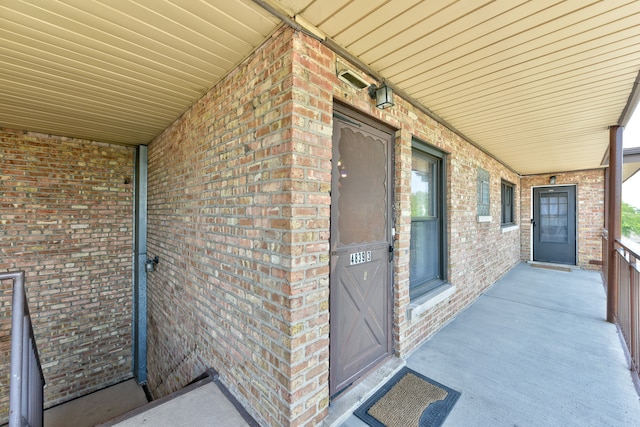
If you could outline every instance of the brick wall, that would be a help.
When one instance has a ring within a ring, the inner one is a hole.
[[[365,91],[359,92],[336,79],[335,71],[336,55],[315,40],[286,28],[278,32],[149,146],[149,254],[161,257],[156,273],[149,274],[149,385],[157,397],[179,389],[210,365],[219,371],[225,384],[262,423],[269,425],[317,425],[326,414],[328,405],[329,245],[332,103],[335,98],[397,129],[395,158],[396,236],[394,335],[396,354],[406,355],[520,260],[519,231],[503,233],[500,224],[500,178],[519,186],[519,178],[508,169],[398,97],[396,107],[382,111],[375,108]],[[450,262],[448,275],[459,291],[449,300],[411,322],[406,316],[409,284],[410,188],[411,140],[414,136],[452,154],[448,158]],[[476,179],[479,166],[491,172],[492,223],[476,222]]]
[[[133,149],[87,141],[0,128],[0,271],[25,270],[27,293],[46,383],[45,392],[46,406],[51,406],[131,377],[131,315],[132,185],[124,182],[131,179],[133,171]],[[0,381],[0,423],[8,414],[9,353],[0,353],[2,373]],[[10,327],[8,297],[11,293],[9,281],[2,284],[1,340],[7,343]]]
[[[456,292],[452,297],[425,313],[418,319],[408,319],[404,314],[410,302],[407,297],[400,306],[397,322],[399,335],[395,350],[403,357],[433,334],[459,312],[471,303],[483,292],[519,261],[520,236],[518,231],[519,223],[505,231],[501,225],[501,180],[514,184],[514,201],[518,199],[520,178],[504,166],[440,125],[435,127],[437,133],[422,137],[437,147],[450,153],[447,164],[448,256],[448,281],[456,287]],[[490,192],[490,222],[478,222],[478,200],[477,185],[478,167],[489,172]],[[408,204],[402,211],[407,213],[402,218],[399,240],[407,243],[398,260],[397,270],[406,272],[409,268],[410,211]],[[401,295],[409,295],[409,279],[408,274],[405,280],[397,280],[395,285]],[[405,171],[408,177],[410,161],[410,139],[406,139]],[[411,188],[402,188],[398,193],[408,199]],[[414,128],[412,134],[421,135],[420,128]],[[514,209],[514,218],[518,218],[518,205]]]
[[[604,200],[605,196],[604,179],[604,168],[594,170],[526,176],[522,178],[521,211],[521,222],[523,226],[521,230],[521,259],[527,261],[532,259],[531,238],[531,229],[530,220],[533,216],[532,203],[532,187],[549,185],[550,175],[556,175],[556,185],[576,185],[577,247],[578,245],[577,265],[586,269],[600,270],[602,259],[602,232],[604,228]]]
[[[514,201],[518,200],[520,192],[520,179],[518,175],[444,126],[399,97],[395,97],[395,106],[384,110],[376,109],[366,91],[357,91],[333,77],[333,97],[368,115],[397,128],[395,152],[395,224],[396,228],[394,278],[394,343],[396,355],[404,357],[438,330],[459,312],[467,306],[520,260],[519,207],[516,203],[514,215],[518,227],[505,232],[501,226],[501,179],[515,185]],[[409,319],[406,312],[410,305],[409,286],[411,207],[410,194],[412,138],[420,140],[447,153],[447,185],[448,281],[456,286],[456,294],[414,319]],[[477,222],[477,171],[480,166],[490,173],[491,222],[481,223]]]
[[[158,137],[149,147],[149,255],[161,258],[155,273],[149,273],[149,386],[156,397],[178,390],[210,366],[220,371],[222,380],[259,421],[266,425],[317,425],[327,415],[329,359],[329,238],[332,112],[334,99],[396,128],[395,181],[394,342],[395,353],[402,358],[439,329],[527,254],[531,186],[548,182],[548,176],[520,178],[509,169],[397,96],[395,108],[376,110],[366,92],[356,90],[335,78],[336,55],[314,39],[283,27]],[[129,377],[131,361],[131,260],[132,186],[124,181],[132,176],[133,149],[91,142],[2,129],[0,136],[2,167],[0,271],[25,269],[34,322],[46,375],[48,406]],[[408,319],[411,142],[414,137],[447,153],[448,280],[457,287],[454,295],[416,318]],[[580,265],[599,259],[603,211],[602,171],[556,174],[559,183],[578,183]],[[500,225],[500,179],[515,183],[517,228],[506,232]],[[477,222],[477,168],[490,172],[491,222]],[[8,294],[3,290],[0,305],[6,311]],[[3,322],[0,327],[3,337],[9,329]],[[2,390],[9,378],[0,378]]]
[[[160,257],[156,272],[149,275],[149,385],[156,396],[175,391],[211,365],[220,372],[222,380],[262,423],[270,425],[301,425],[319,421],[327,411],[328,327],[328,248],[331,135],[331,99],[327,79],[309,71],[328,66],[328,59],[299,52],[303,47],[289,29],[276,35],[205,96],[149,146],[149,253]]]

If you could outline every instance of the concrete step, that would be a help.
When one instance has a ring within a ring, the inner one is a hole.
[[[100,427],[116,426],[123,427],[154,426],[154,427],[197,426],[253,427],[259,427],[259,425],[246,411],[219,381],[218,376],[214,371],[210,371],[210,375],[175,393],[149,403],[142,407],[100,425]]]

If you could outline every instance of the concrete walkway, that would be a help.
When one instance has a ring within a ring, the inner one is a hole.
[[[536,427],[541,426],[640,426],[640,402],[615,325],[606,322],[606,301],[600,273],[577,270],[568,272],[520,264],[439,332],[415,351],[406,361],[407,366],[461,393],[460,397],[443,427],[472,426]],[[204,380],[184,389],[170,400],[153,402],[150,406],[103,424],[107,426],[170,426],[181,425],[252,426],[257,425],[216,382]],[[389,364],[359,385],[371,393],[406,362],[400,359],[392,359]],[[342,407],[347,398],[332,403],[332,412],[340,419],[347,415],[342,427],[365,427],[364,423],[350,413],[354,408]],[[363,391],[354,389],[350,393],[359,395],[356,399],[365,400]]]
[[[407,359],[407,366],[462,393],[461,397],[445,422],[444,427],[463,426],[640,426],[640,403],[615,326],[606,322],[606,300],[600,274],[581,270],[566,272],[520,264]],[[366,426],[352,415],[342,426],[348,427]]]

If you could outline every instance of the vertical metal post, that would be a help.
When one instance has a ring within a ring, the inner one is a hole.
[[[610,127],[608,188],[607,222],[608,235],[607,246],[608,267],[607,288],[607,321],[615,324],[617,315],[618,287],[618,272],[616,254],[615,241],[621,237],[621,200],[623,147],[622,142],[623,127],[619,126]]]
[[[23,314],[22,318],[23,326],[22,330],[24,333],[22,337],[23,342],[22,345],[22,355],[23,357],[21,365],[22,379],[21,377],[22,387],[22,394],[21,403],[22,401],[21,415],[24,420],[30,420],[29,414],[30,380],[30,371],[29,367],[30,363],[30,342],[29,330],[30,328],[28,316]]]
[[[21,414],[22,408],[22,388],[23,380],[22,363],[24,350],[22,345],[23,329],[25,291],[24,290],[24,271],[8,275],[0,275],[0,279],[14,279],[13,288],[12,308],[11,357],[10,400],[9,426],[22,426]]]
[[[133,373],[138,384],[146,384],[147,380],[147,279],[145,265],[147,258],[147,211],[148,147],[141,145],[136,148],[135,161],[134,186],[134,243],[133,266],[133,340]]]
[[[628,256],[629,261],[628,270],[629,278],[630,298],[629,303],[630,309],[630,313],[629,317],[630,321],[630,341],[629,345],[632,364],[632,368],[637,371],[639,368],[637,364],[638,357],[637,350],[637,333],[638,335],[637,326],[638,326],[637,321],[637,303],[638,299],[637,290],[637,285],[635,282],[633,255],[629,253]]]
[[[32,326],[26,297],[25,284],[25,271],[0,273],[0,280],[13,280],[11,348],[10,390],[9,427],[19,427],[24,426],[41,427],[43,423],[43,392],[44,380]]]
[[[608,245],[609,238],[608,233],[608,228],[609,224],[608,222],[609,190],[609,182],[610,180],[609,169],[608,166],[605,170],[605,192],[604,197],[604,219],[602,239],[602,263],[603,261],[602,272],[603,282],[605,289],[608,289],[609,248]]]

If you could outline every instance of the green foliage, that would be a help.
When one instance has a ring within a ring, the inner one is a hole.
[[[428,194],[423,191],[422,191],[411,194],[411,207],[412,217],[416,218],[419,217],[426,217],[429,211],[429,207],[428,205],[429,201]]]
[[[622,202],[621,211],[621,231],[623,236],[628,237],[632,235],[640,235],[640,210],[628,204],[629,203]]]

